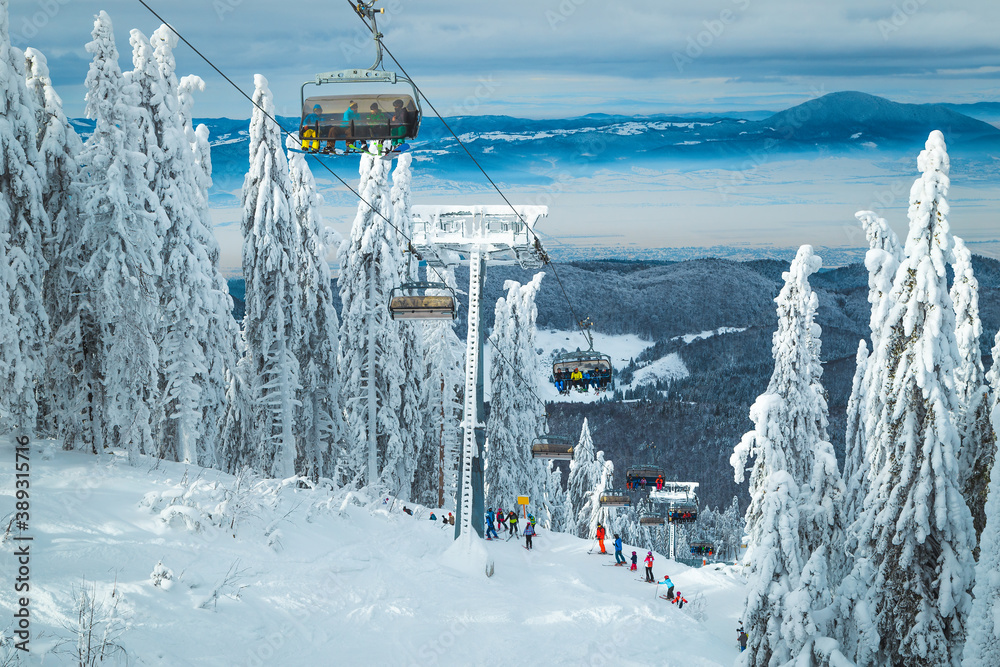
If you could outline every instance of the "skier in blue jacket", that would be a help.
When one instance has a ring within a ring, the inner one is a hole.
[[[498,536],[494,526],[494,514],[491,507],[485,514],[486,522],[486,539],[488,540],[499,537]],[[490,536],[492,533],[492,538]]]
[[[622,540],[616,533],[614,536],[615,540],[614,541],[615,553],[616,565],[623,565],[627,562],[622,552]]]

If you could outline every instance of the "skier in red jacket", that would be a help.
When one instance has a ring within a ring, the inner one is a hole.
[[[596,533],[596,537],[599,543],[600,547],[600,553],[605,554],[607,553],[605,548],[604,541],[606,533],[604,528],[602,524],[598,523]]]

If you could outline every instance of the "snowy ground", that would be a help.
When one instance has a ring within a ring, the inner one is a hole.
[[[120,458],[58,452],[49,442],[30,447],[30,570],[31,656],[27,664],[72,665],[75,592],[86,585],[107,605],[114,589],[125,630],[117,641],[139,665],[505,665],[514,662],[525,665],[731,665],[737,653],[734,630],[743,590],[742,578],[730,567],[692,569],[657,556],[656,577],[669,574],[691,603],[682,611],[656,597],[656,589],[623,568],[607,567],[612,557],[587,554],[593,543],[542,530],[531,553],[517,540],[483,543],[496,566],[492,578],[448,567],[442,554],[453,543],[451,530],[426,519],[426,509],[411,518],[396,507],[352,503],[326,489],[304,490],[275,481],[254,485],[219,472],[148,460],[133,468]],[[0,547],[2,621],[0,626],[9,636],[16,600],[11,581],[15,566],[13,532]],[[0,442],[0,509],[6,527],[14,508],[14,452],[9,440]],[[150,575],[160,560],[173,574],[169,589],[154,585]],[[231,567],[237,575],[224,584]]]

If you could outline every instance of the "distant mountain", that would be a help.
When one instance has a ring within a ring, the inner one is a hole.
[[[776,138],[785,142],[808,142],[839,143],[874,141],[906,142],[923,141],[931,130],[941,130],[949,144],[1000,138],[1000,129],[940,104],[904,104],[860,92],[850,91],[831,93],[780,112],[754,125],[765,130],[771,130]]]
[[[703,163],[706,159],[739,166],[751,155],[793,153],[897,151],[910,155],[921,147],[931,129],[942,129],[955,160],[974,159],[982,178],[993,178],[1000,170],[994,156],[1000,156],[1000,129],[959,112],[961,105],[925,105],[903,104],[860,92],[832,93],[761,119],[759,114],[698,114],[631,116],[618,114],[596,114],[564,119],[527,119],[495,115],[450,117],[445,120],[485,168],[509,184],[526,183],[543,186],[565,176],[589,175],[601,168],[620,169],[626,157],[630,167],[656,167],[665,163]],[[232,193],[240,189],[248,162],[248,119],[196,119],[210,129],[214,174],[213,205],[232,206],[239,204]],[[412,142],[420,167],[420,177],[453,182],[478,178],[478,171],[440,119],[425,116],[418,140]],[[278,117],[285,129],[296,131],[298,120],[293,117]],[[80,132],[86,135],[93,126],[88,120],[73,121]],[[314,170],[320,183],[332,180],[321,169]],[[331,192],[333,198],[347,195]]]

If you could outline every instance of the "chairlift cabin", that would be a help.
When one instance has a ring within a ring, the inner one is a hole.
[[[390,295],[388,309],[393,320],[454,320],[457,315],[457,304],[454,290],[444,283],[440,282],[406,282],[393,289]]]
[[[660,490],[654,490],[649,493],[649,501],[665,505],[668,518],[671,522],[682,523],[690,523],[697,520],[699,508],[699,502],[696,490],[700,483],[688,482],[665,482]]]
[[[609,489],[599,496],[600,507],[628,507],[631,503],[631,499],[627,491],[619,489]]]
[[[573,457],[573,445],[571,439],[561,436],[542,435],[535,439],[532,444],[532,457],[540,459],[571,460]]]
[[[552,381],[562,391],[567,391],[571,388],[585,389],[589,386],[593,386],[600,391],[606,389],[612,384],[613,368],[610,356],[593,350],[582,351],[578,348],[575,352],[568,352],[557,355],[553,361],[552,374]],[[579,378],[572,377],[579,371]]]
[[[697,541],[689,543],[691,554],[695,556],[714,556],[714,545],[712,542],[702,541]]]
[[[377,27],[376,16],[385,10],[373,8],[377,0],[351,3],[355,11],[368,25],[376,45],[376,61],[368,68],[339,70],[317,74],[314,79],[303,83],[300,89],[301,115],[299,133],[303,152],[334,152],[336,141],[344,141],[349,150],[355,142],[392,140],[395,145],[417,136],[422,115],[418,89],[408,77],[382,69],[382,36]],[[374,92],[371,84],[395,85],[401,82],[409,83],[413,95],[396,92]],[[325,87],[335,84],[338,94],[331,94],[328,88],[322,93],[306,96],[306,86]]]
[[[633,490],[636,486],[650,488],[655,488],[656,480],[662,477],[664,471],[661,467],[651,464],[630,466],[626,471],[626,487]]]
[[[651,510],[648,510],[641,513],[639,517],[639,522],[641,526],[654,527],[663,526],[666,522],[665,517],[659,512]]]

